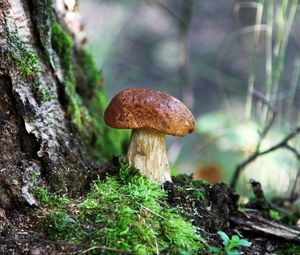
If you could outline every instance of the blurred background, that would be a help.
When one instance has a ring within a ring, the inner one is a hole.
[[[130,87],[146,87],[165,92],[178,98],[190,108],[197,120],[197,128],[194,133],[183,138],[167,137],[168,157],[174,173],[195,173],[195,177],[205,179],[211,182],[230,181],[237,165],[255,152],[262,131],[268,124],[273,115],[272,108],[263,102],[269,101],[276,110],[276,118],[271,128],[261,143],[261,150],[267,149],[280,141],[300,124],[299,117],[300,96],[299,83],[300,61],[299,49],[300,43],[300,20],[298,0],[263,1],[213,0],[84,0],[80,2],[81,15],[89,40],[87,47],[93,55],[99,68],[102,72],[105,80],[104,86],[109,99],[122,89]],[[249,178],[260,181],[268,196],[289,197],[295,191],[300,193],[299,161],[292,152],[283,148],[258,158],[246,167],[239,179],[238,187],[239,193],[246,194],[250,191]],[[300,139],[296,136],[289,144],[298,151]]]

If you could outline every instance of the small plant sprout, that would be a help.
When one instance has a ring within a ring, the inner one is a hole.
[[[121,91],[111,101],[104,114],[105,123],[109,126],[115,128],[132,129],[132,133],[127,156],[130,165],[140,169],[141,174],[159,183],[163,183],[171,180],[170,170],[166,152],[165,139],[165,135],[182,136],[192,132],[195,127],[195,120],[192,114],[186,106],[177,99],[166,94],[149,89],[139,88],[132,88]]]
[[[222,243],[223,243],[225,250],[226,254],[229,255],[238,255],[240,254],[238,250],[234,249],[240,246],[246,247],[250,247],[251,244],[245,239],[239,239],[241,238],[237,235],[232,235],[231,240],[226,233],[222,231],[218,231],[219,236],[220,236],[223,241]]]

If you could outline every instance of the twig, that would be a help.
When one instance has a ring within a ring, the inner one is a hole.
[[[296,227],[291,227],[287,225],[268,220],[260,216],[253,214],[247,213],[244,213],[230,217],[230,221],[237,225],[238,225],[239,228],[253,232],[253,231],[273,236],[298,243],[300,242],[300,229]]]
[[[293,184],[293,186],[291,190],[290,201],[294,201],[297,197],[296,189],[299,181],[300,181],[300,169],[298,169],[298,172]]]
[[[79,244],[63,242],[54,241],[37,238],[37,239],[30,237],[28,239],[23,237],[20,241],[25,241],[37,244],[38,243],[50,244],[62,246],[76,247],[80,248],[94,249],[98,249],[115,252],[121,254],[127,254],[134,255],[134,253],[109,247],[103,246],[91,246],[93,245],[83,243]],[[14,238],[10,238],[0,237],[0,244],[9,244],[11,243],[17,245],[19,249],[20,247],[20,246],[16,244],[16,242]]]
[[[183,22],[184,24],[185,20],[176,13],[168,6],[163,2],[158,0],[153,1],[147,0],[143,0],[149,4],[152,4],[153,2],[172,17],[173,18],[176,20],[180,21],[178,22]]]
[[[262,94],[258,91],[254,89],[252,92],[252,95],[255,97],[270,109],[272,114],[269,121],[263,130],[260,135],[260,139],[257,147],[261,147],[260,146],[262,142],[262,141],[265,137],[273,125],[276,117],[276,110],[274,106],[265,98],[263,94]]]
[[[259,92],[253,89],[252,94],[255,97],[270,109],[272,113],[270,119],[267,124],[262,131],[260,135],[260,138],[257,144],[255,152],[253,153],[245,160],[236,167],[234,175],[231,182],[231,187],[235,188],[237,184],[238,179],[241,173],[247,165],[255,160],[259,157],[279,149],[285,148],[295,155],[298,161],[300,161],[300,153],[293,147],[288,144],[291,139],[292,139],[300,133],[300,127],[297,127],[294,131],[290,133],[278,143],[265,150],[261,151],[260,152],[260,148],[264,138],[265,138],[272,127],[274,123],[276,116],[276,110],[274,106]]]
[[[134,196],[132,195],[123,195],[127,197],[131,197],[133,199],[135,203],[143,208],[149,212],[159,217],[164,220],[166,220],[166,218],[155,212],[145,206],[138,202]],[[111,188],[111,190],[121,196],[121,194],[117,191],[115,189]]]
[[[294,154],[298,161],[299,160],[300,162],[300,155],[298,151],[293,147],[288,144],[286,144],[284,145],[286,149],[287,149]]]
[[[292,147],[288,144],[288,142],[300,133],[300,127],[297,127],[294,131],[288,134],[283,140],[271,147],[263,151],[259,151],[259,146],[258,149],[251,155],[250,155],[248,159],[247,159],[237,166],[234,176],[231,183],[231,187],[236,187],[237,181],[240,174],[245,167],[246,166],[253,161],[259,157],[274,151],[278,149],[283,148],[287,149],[294,154],[297,158],[298,159],[300,159],[300,155],[297,151],[297,150]]]
[[[80,251],[80,254],[84,254],[89,253],[89,252],[97,249],[110,251],[115,252],[119,254],[127,254],[134,255],[134,253],[127,252],[120,250],[112,248],[100,246],[88,246],[91,247],[83,251]],[[75,245],[76,247],[76,244]]]
[[[253,161],[258,157],[261,156],[259,151],[263,140],[266,136],[273,125],[276,117],[276,110],[274,106],[265,98],[263,94],[262,94],[258,91],[254,89],[252,91],[252,95],[258,100],[262,102],[262,104],[266,105],[271,111],[271,116],[269,121],[260,134],[260,138],[257,144],[255,152],[251,155],[244,161],[236,167],[234,175],[231,182],[231,187],[235,188],[239,177],[241,173],[245,167],[246,166]]]

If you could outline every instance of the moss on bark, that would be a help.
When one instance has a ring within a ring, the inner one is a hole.
[[[103,119],[103,114],[104,110],[107,105],[107,99],[101,85],[102,78],[100,72],[96,66],[91,55],[84,48],[75,49],[71,36],[64,30],[62,26],[57,23],[53,23],[52,28],[52,36],[51,40],[53,49],[59,57],[60,63],[63,70],[65,91],[68,99],[68,110],[70,117],[77,128],[80,134],[89,156],[96,160],[109,160],[114,154],[122,155],[126,146],[124,146],[129,138],[128,132],[124,131],[117,131],[105,126]]]

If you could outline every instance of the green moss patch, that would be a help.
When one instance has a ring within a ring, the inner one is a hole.
[[[87,138],[90,139],[85,143],[88,144],[87,149],[90,156],[95,159],[99,158],[99,155],[106,159],[111,159],[112,155],[123,155],[126,150],[127,152],[127,146],[130,136],[129,130],[123,130],[113,129],[105,125],[103,118],[104,112],[108,104],[108,100],[103,91],[97,91],[92,101],[89,109],[91,118],[91,126],[90,130],[92,131]]]
[[[293,255],[300,254],[300,245],[294,244],[286,244],[285,246],[284,244],[284,248],[283,246],[279,251],[278,250],[276,254],[279,255]]]
[[[102,88],[99,84],[102,78],[94,62],[92,57],[85,49],[73,50],[73,41],[70,35],[64,30],[62,26],[57,23],[53,23],[52,28],[52,35],[51,39],[52,47],[59,58],[64,77],[64,86],[68,101],[68,105],[67,110],[73,123],[74,123],[78,130],[88,154],[92,159],[104,161],[111,159],[112,155],[123,155],[125,145],[129,138],[129,134],[125,131],[113,130],[105,125],[103,119],[103,114],[104,110],[107,105],[107,99]]]
[[[24,47],[22,39],[18,36],[17,32],[13,32],[11,33],[10,42],[11,46],[16,50],[14,52],[10,53],[10,57],[11,59],[15,64],[19,73],[20,77],[24,82],[28,79],[34,80],[35,79],[37,74],[41,69],[39,65],[39,60],[38,56]]]
[[[84,49],[82,48],[76,52],[76,58],[77,62],[76,64],[74,73],[76,81],[77,86],[77,90],[79,94],[83,95],[83,98],[88,100],[91,99],[95,91],[101,89],[101,74],[98,69],[95,63],[91,54]]]
[[[115,177],[109,176],[105,181],[101,180],[96,180],[87,196],[84,200],[76,201],[70,201],[68,205],[58,206],[44,199],[46,207],[48,210],[43,221],[43,225],[51,237],[56,240],[65,240],[76,244],[84,243],[92,246],[105,246],[139,254],[198,254],[202,247],[200,236],[197,235],[194,227],[177,213],[177,209],[171,208],[165,203],[166,194],[157,184],[136,173],[136,170],[122,163],[119,175]],[[45,197],[44,191],[40,193]],[[95,248],[95,253],[100,251]],[[54,201],[61,201],[55,198]]]
[[[16,65],[19,71],[20,76],[22,80],[26,80],[26,78],[34,78],[38,71],[39,72],[40,71],[40,67],[38,61],[38,56],[28,51],[23,50],[20,58],[19,59],[16,55],[14,58],[16,62]]]
[[[71,36],[67,33],[65,31],[62,27],[62,26],[57,23],[54,22],[52,25],[52,33],[51,40],[52,46],[54,50],[57,54],[60,60],[60,63],[63,70],[65,80],[72,82],[74,82],[73,69],[72,51],[73,45],[73,41]]]

